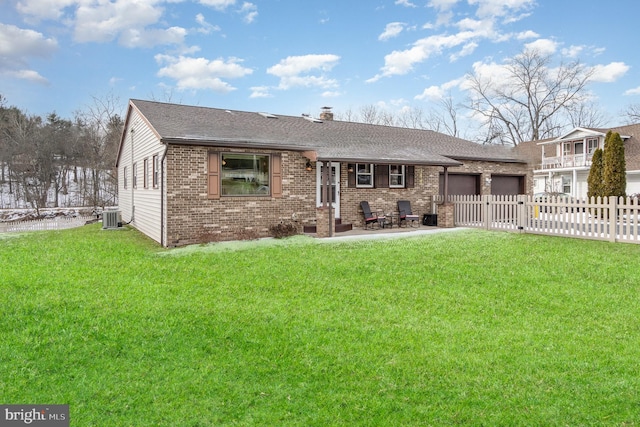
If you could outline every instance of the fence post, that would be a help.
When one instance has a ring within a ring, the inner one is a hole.
[[[517,211],[517,219],[516,224],[519,232],[524,233],[525,231],[525,227],[528,222],[527,214],[528,212],[526,203],[527,199],[527,195],[517,195],[517,204],[518,202]]]
[[[483,209],[483,216],[485,223],[484,225],[485,229],[490,230],[490,228],[492,220],[491,216],[490,197],[489,195],[484,195],[481,197]]]
[[[617,206],[617,197],[611,195],[608,199],[608,215],[609,237],[609,241],[616,242],[617,238],[618,223]]]

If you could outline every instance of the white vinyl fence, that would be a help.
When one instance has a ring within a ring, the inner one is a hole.
[[[50,219],[29,220],[25,221],[0,222],[0,233],[9,232],[39,231],[46,230],[58,230],[72,228],[81,226],[85,224],[89,221],[95,220],[95,217],[91,216],[84,216],[80,217],[58,217]]]
[[[483,228],[491,230],[499,230],[612,241],[617,242],[640,243],[640,206],[637,198],[609,197],[585,200],[550,197],[539,199],[524,195],[512,196],[485,196],[449,196],[449,201],[454,203],[454,224],[458,226]],[[440,195],[435,202],[443,202]]]

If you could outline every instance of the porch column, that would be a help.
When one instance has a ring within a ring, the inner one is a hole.
[[[445,205],[448,201],[448,167],[446,166],[444,166],[444,180],[443,199],[443,203],[445,203]]]
[[[449,202],[448,191],[448,167],[444,165],[444,180],[443,199],[443,203],[438,206],[438,226],[444,228],[454,228],[454,204]]]
[[[320,163],[322,171],[320,178],[321,179],[320,188],[322,199],[322,205],[316,209],[316,235],[319,237],[333,237],[333,224],[334,220],[333,215],[331,191],[331,161],[326,162],[324,161]]]

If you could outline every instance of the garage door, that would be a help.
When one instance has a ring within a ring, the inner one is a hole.
[[[464,174],[448,174],[448,195],[480,195],[480,175]],[[439,191],[440,195],[444,195],[444,174],[440,174],[440,185]]]
[[[492,175],[491,180],[491,195],[513,195],[524,194],[524,177],[522,176],[496,175]]]

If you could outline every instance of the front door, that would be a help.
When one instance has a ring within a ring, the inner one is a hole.
[[[332,206],[334,210],[334,218],[340,218],[340,163],[332,162],[330,168],[330,187]],[[317,193],[317,207],[321,207],[323,203],[321,183],[322,183],[323,162],[317,162],[317,174],[316,178],[317,188],[316,195]]]

